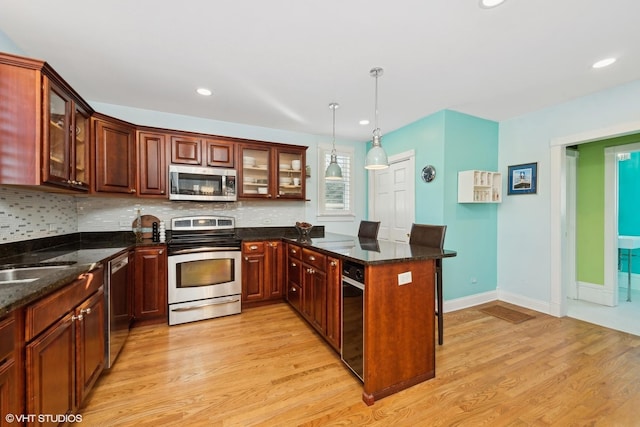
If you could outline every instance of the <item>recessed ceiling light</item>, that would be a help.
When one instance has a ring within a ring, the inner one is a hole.
[[[359,124],[365,126],[363,125],[367,125],[371,122],[369,120],[365,119],[359,121]]]
[[[211,90],[204,88],[199,88],[195,91],[199,94],[205,96],[211,96],[212,94]]]
[[[594,68],[603,68],[608,66],[616,62],[616,58],[610,57],[612,58],[601,59],[603,60],[598,61],[591,66]]]
[[[481,8],[487,8],[485,9],[496,7],[503,3],[504,3],[505,0],[480,0],[479,4]]]

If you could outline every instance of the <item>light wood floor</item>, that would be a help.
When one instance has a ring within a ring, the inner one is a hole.
[[[285,303],[245,311],[239,315],[176,326],[151,326],[134,329],[124,349],[112,370],[101,377],[82,412],[84,426],[362,426],[447,426],[458,425],[481,426],[640,426],[640,337],[607,329],[570,318],[557,318],[523,309],[519,310],[536,315],[534,319],[515,325],[479,312],[477,307],[445,314],[445,344],[436,348],[436,378],[381,400],[369,408],[361,400],[361,384],[343,365],[339,357]]]

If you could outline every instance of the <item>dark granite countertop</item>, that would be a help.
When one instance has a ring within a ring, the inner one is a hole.
[[[70,283],[80,275],[97,268],[103,262],[126,250],[128,247],[113,247],[98,249],[66,249],[58,247],[54,249],[24,254],[13,257],[14,263],[0,265],[0,270],[13,267],[60,265],[67,265],[67,268],[52,272],[41,278],[27,283],[8,283],[0,284],[0,316],[20,307],[28,304]]]
[[[124,251],[135,247],[164,244],[148,241],[136,243],[131,233],[108,232],[104,233],[79,233],[72,235],[8,245],[0,245],[0,270],[17,267],[56,265],[67,265],[71,267],[49,274],[45,277],[28,283],[0,284],[0,317],[12,310],[28,304],[70,283],[80,275],[93,269]],[[455,251],[434,249],[402,243],[365,239],[347,235],[324,232],[323,226],[312,229],[310,241],[302,241],[294,227],[261,227],[236,229],[239,238],[246,240],[260,240],[281,239],[314,249],[332,256],[366,264],[379,264],[412,260],[436,259],[457,256]]]
[[[442,250],[416,245],[371,239],[359,239],[358,237],[332,233],[325,233],[322,237],[311,237],[310,241],[305,241],[298,238],[284,238],[285,240],[335,256],[357,262],[370,265],[405,261],[436,259],[456,256],[457,252],[449,250]]]

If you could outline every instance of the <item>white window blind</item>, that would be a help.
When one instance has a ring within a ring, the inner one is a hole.
[[[323,147],[319,147],[319,173],[320,177],[319,182],[319,216],[353,216],[353,196],[352,191],[353,187],[352,167],[354,151],[348,148],[342,148],[336,147],[337,157],[337,162],[342,171],[343,179],[339,181],[329,180],[324,179],[324,172],[330,163],[331,157],[331,147]]]

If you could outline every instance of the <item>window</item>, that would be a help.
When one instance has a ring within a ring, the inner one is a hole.
[[[319,197],[318,216],[354,216],[353,207],[353,178],[351,173],[354,153],[354,150],[346,147],[337,147],[337,161],[342,170],[343,180],[339,181],[324,180],[324,172],[330,163],[331,153],[331,146],[320,146],[318,159],[319,181]]]

